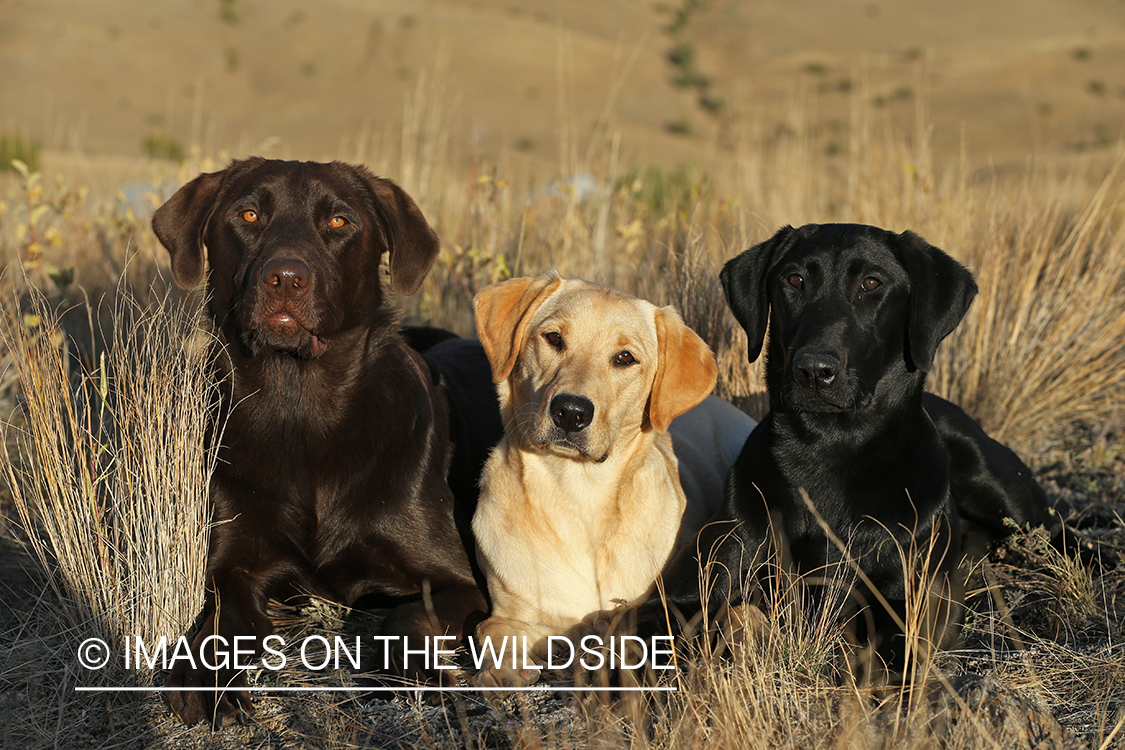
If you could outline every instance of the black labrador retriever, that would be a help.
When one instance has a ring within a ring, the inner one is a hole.
[[[750,362],[759,358],[769,329],[766,374],[771,410],[751,434],[727,478],[724,503],[714,521],[668,565],[662,578],[666,601],[688,617],[700,608],[699,564],[712,561],[708,604],[712,613],[760,588],[753,572],[774,553],[790,571],[833,581],[855,580],[843,609],[852,636],[869,650],[858,670],[873,680],[902,678],[907,649],[903,629],[920,637],[910,648],[915,665],[931,651],[956,641],[962,609],[962,529],[967,550],[982,555],[990,541],[1011,533],[1006,518],[1021,526],[1046,524],[1060,547],[1074,543],[1025,464],[1012,451],[992,439],[958,407],[922,390],[939,344],[961,321],[978,289],[969,270],[912,232],[897,234],[870,226],[837,224],[782,228],[775,236],[727,262],[720,277],[731,310],[748,335]],[[664,616],[655,600],[642,608],[641,621]],[[814,600],[827,607],[829,586],[813,586]],[[926,592],[910,610],[909,590]]]
[[[488,607],[478,581],[470,526],[481,465],[501,432],[490,367],[479,344],[417,329],[410,338],[429,350],[423,358],[401,333],[398,294],[415,294],[438,252],[439,241],[413,200],[396,185],[357,166],[249,158],[191,180],[155,212],[152,228],[170,254],[175,282],[191,289],[206,276],[210,317],[216,337],[215,369],[221,384],[222,445],[210,489],[214,523],[207,560],[205,606],[196,625],[192,661],[178,659],[167,684],[174,688],[230,688],[222,692],[174,691],[167,694],[172,711],[189,724],[206,719],[219,726],[253,711],[244,672],[222,665],[214,647],[240,636],[252,638],[250,662],[262,655],[262,639],[272,632],[267,600],[304,592],[347,604],[372,594],[395,606],[381,627],[384,635],[470,634]],[[384,285],[381,258],[388,256],[390,287]]]

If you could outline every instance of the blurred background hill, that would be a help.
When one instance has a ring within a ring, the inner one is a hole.
[[[709,166],[729,158],[748,124],[767,137],[785,137],[797,117],[827,155],[843,148],[859,108],[928,141],[938,161],[966,158],[978,168],[1020,167],[1030,154],[1069,157],[1109,152],[1125,122],[1125,2],[1121,0],[855,0],[823,1],[694,0],[273,0],[0,0],[0,129],[40,145],[48,159],[97,165],[142,157],[181,159],[194,152],[224,157],[253,153],[294,158],[367,160],[421,132],[441,135],[440,148],[459,163],[505,158],[567,174],[576,169],[591,146],[619,137],[619,157],[627,163]]]

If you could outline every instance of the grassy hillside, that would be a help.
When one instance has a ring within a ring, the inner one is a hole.
[[[589,144],[621,133],[624,161],[712,166],[738,143],[732,130],[752,122],[777,135],[790,127],[794,109],[806,118],[820,149],[844,151],[855,91],[887,122],[911,131],[917,107],[925,105],[927,134],[940,160],[955,159],[964,148],[974,164],[996,168],[1021,164],[1028,152],[1069,154],[1103,150],[1117,138],[1125,113],[1125,22],[1118,0],[1003,0],[999,2],[789,2],[779,5],[728,0],[561,2],[538,0],[327,0],[311,8],[295,0],[174,0],[157,4],[128,0],[89,3],[72,0],[7,1],[0,30],[1,127],[38,142],[48,150],[107,156],[243,153],[362,160],[399,148],[400,127],[417,128],[439,103],[450,147],[461,164],[501,152],[568,173],[580,167]]]

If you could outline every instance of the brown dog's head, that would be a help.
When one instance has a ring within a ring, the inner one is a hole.
[[[508,437],[526,449],[586,460],[602,461],[642,430],[666,431],[672,419],[699,403],[714,387],[717,370],[712,352],[671,307],[661,308],[618,291],[579,280],[565,280],[552,272],[538,277],[514,279],[482,290],[474,300],[477,331],[491,363]]]
[[[392,289],[407,295],[415,293],[439,250],[438,239],[411,198],[394,183],[371,175],[365,168],[345,164],[283,161],[254,158],[232,162],[225,170],[200,175],[179,189],[153,216],[153,231],[170,253],[174,280],[186,289],[198,285],[204,276],[204,248],[206,252],[211,309],[221,330],[242,343],[254,357],[272,351],[309,359],[326,352],[334,335],[373,323],[385,306],[379,266],[383,253],[388,253]]]

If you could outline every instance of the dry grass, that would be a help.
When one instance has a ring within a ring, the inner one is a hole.
[[[36,325],[13,309],[2,332],[9,369],[2,384],[22,407],[7,431],[4,460],[14,517],[49,587],[0,643],[0,742],[33,746],[153,744],[172,747],[287,745],[327,747],[412,746],[683,748],[700,746],[821,748],[1034,746],[1034,732],[1014,729],[1031,704],[1061,717],[1073,740],[1107,748],[1121,744],[1125,665],[1118,646],[1125,575],[1086,572],[1048,554],[1033,537],[1017,537],[972,594],[964,649],[941,655],[942,674],[978,673],[999,681],[994,685],[881,699],[837,684],[832,658],[840,636],[836,628],[799,627],[779,609],[767,617],[765,638],[726,659],[700,651],[676,679],[680,692],[609,703],[587,698],[451,699],[444,705],[305,697],[259,698],[261,724],[228,729],[220,738],[174,726],[156,697],[129,704],[75,697],[71,688],[91,678],[74,665],[73,648],[87,636],[179,635],[199,607],[207,468],[205,362],[190,333],[197,307],[169,301],[145,284],[159,258],[146,224],[115,201],[29,175],[8,179],[0,232],[8,259],[21,261],[31,282],[10,271],[2,284],[11,292],[44,289],[62,306],[85,310],[78,288],[110,288],[121,279],[145,304],[118,303],[109,317],[104,355],[75,370],[51,311],[40,306]],[[763,407],[758,369],[745,361],[744,337],[726,311],[715,278],[722,262],[789,222],[857,221],[917,232],[972,267],[982,291],[963,325],[940,350],[931,386],[961,402],[995,434],[1026,449],[1060,444],[1075,420],[1099,421],[1121,413],[1125,360],[1125,181],[1118,167],[1075,166],[1062,177],[1042,166],[1017,179],[973,172],[963,163],[939,170],[928,155],[922,109],[916,133],[896,133],[869,108],[857,103],[844,154],[827,156],[801,104],[784,133],[746,128],[708,174],[623,166],[619,140],[600,131],[596,142],[562,144],[574,169],[544,180],[513,161],[476,162],[468,175],[456,168],[440,100],[440,76],[418,90],[393,160],[367,159],[375,169],[404,183],[445,239],[440,260],[409,308],[413,316],[469,334],[471,295],[489,282],[552,268],[678,306],[718,352],[722,393],[754,411]],[[282,673],[272,679],[329,683],[341,676]],[[357,626],[354,614],[340,623],[308,624],[321,633]],[[151,676],[106,672],[115,685]],[[65,285],[56,272],[73,268],[78,280]],[[180,173],[222,165],[216,156]]]
[[[1017,192],[1005,192],[992,185],[986,190],[967,188],[959,199],[970,212],[963,226],[952,224],[931,239],[951,236],[948,249],[975,272],[981,292],[964,323],[948,339],[929,385],[959,402],[999,438],[1029,449],[1041,449],[1072,421],[1094,415],[1120,403],[1125,381],[1119,363],[1125,326],[1125,231],[1120,208],[1125,195],[1120,157],[1092,194],[1078,198],[1070,181],[1051,181],[1042,175],[1030,176]]]
[[[22,411],[7,427],[3,448],[3,468],[23,539],[47,579],[45,616],[53,638],[42,642],[34,659],[44,674],[66,675],[60,684],[23,684],[31,695],[55,692],[47,702],[72,703],[74,684],[150,684],[152,669],[124,669],[121,646],[128,635],[154,644],[161,635],[173,638],[191,625],[200,608],[208,531],[206,497],[211,464],[204,447],[212,426],[206,406],[214,386],[208,382],[205,347],[198,346],[195,331],[200,304],[169,300],[142,308],[124,294],[107,315],[111,343],[90,368],[82,367],[57,318],[41,297],[33,296],[21,316],[8,316],[0,330],[0,337],[19,382]],[[86,638],[99,638],[109,644],[114,656],[103,670],[80,670],[73,657]],[[7,741],[41,741],[64,729],[38,723],[34,714]],[[66,654],[63,664],[43,665],[41,660]],[[15,672],[16,685],[34,675]],[[98,325],[90,310],[89,328]]]
[[[192,621],[202,603],[202,585],[207,535],[206,500],[211,465],[204,448],[211,426],[206,406],[215,387],[207,381],[206,347],[196,345],[195,329],[199,307],[172,302],[138,310],[127,297],[119,299],[109,319],[115,334],[91,371],[76,371],[63,332],[40,298],[23,317],[9,320],[0,335],[19,377],[25,422],[4,444],[4,464],[12,499],[31,550],[45,571],[69,622],[79,630],[93,625],[93,633],[115,644],[128,634],[152,641],[161,634],[182,632]],[[7,453],[10,441],[18,447],[19,459]]]

